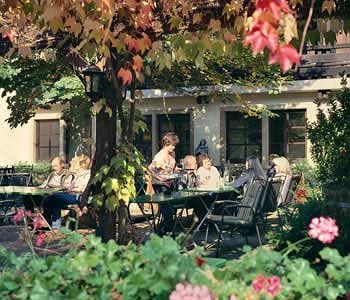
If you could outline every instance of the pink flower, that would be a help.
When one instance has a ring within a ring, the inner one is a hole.
[[[255,291],[259,293],[262,292],[265,286],[265,278],[263,274],[261,274],[257,276],[256,279],[252,282],[252,286]]]
[[[42,244],[45,239],[45,235],[46,237],[45,233],[41,232],[39,232],[36,240],[35,244],[37,247],[41,247]]]
[[[204,285],[196,286],[190,284],[184,283],[178,283],[176,286],[175,290],[173,290],[169,297],[169,300],[212,300],[215,298],[214,297],[208,287]]]
[[[267,277],[265,278],[263,274],[259,274],[256,278],[252,283],[252,287],[256,293],[266,293],[271,296],[274,297],[278,295],[281,289],[280,278],[277,276]]]
[[[266,289],[267,293],[274,297],[278,295],[280,291],[281,288],[280,279],[278,276],[273,276],[268,278],[267,279],[267,287]]]
[[[13,217],[13,221],[17,223],[18,222],[22,220],[23,220],[24,216],[23,210],[18,210],[17,212]]]
[[[308,235],[312,238],[317,239],[323,243],[332,243],[334,239],[338,236],[339,230],[334,219],[327,217],[322,217],[318,218],[313,218],[310,223],[309,228]]]
[[[36,216],[33,220],[34,225],[36,228],[40,228],[44,227],[46,223],[42,218],[40,215],[38,216]]]

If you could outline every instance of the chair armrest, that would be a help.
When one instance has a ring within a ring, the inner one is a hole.
[[[221,212],[223,216],[224,211],[228,209],[229,208],[240,208],[240,207],[244,208],[248,208],[254,213],[252,214],[256,214],[256,213],[253,207],[252,207],[248,205],[238,204],[234,204],[232,205],[228,205],[223,207],[221,211]]]
[[[211,204],[210,209],[211,210],[213,210],[214,209],[216,205],[222,205],[222,204],[224,205],[229,204],[234,205],[232,204],[237,204],[241,203],[239,201],[231,200],[219,200],[215,201]]]

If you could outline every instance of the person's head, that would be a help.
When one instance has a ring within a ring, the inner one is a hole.
[[[254,174],[255,177],[259,179],[264,179],[266,176],[264,171],[261,165],[259,160],[256,156],[252,155],[253,156],[249,156],[246,160],[246,169],[249,170],[253,170]]]
[[[196,170],[197,168],[197,164],[196,157],[192,155],[188,155],[184,157],[184,169],[187,170]]]
[[[201,139],[199,145],[201,146],[205,146],[207,143],[205,139]]]
[[[64,160],[60,157],[55,157],[54,159],[53,157],[51,164],[52,168],[55,173],[61,173],[64,168]]]
[[[163,137],[161,142],[162,146],[162,148],[167,150],[170,154],[171,153],[174,151],[175,147],[179,142],[179,139],[177,135],[173,132],[167,132]]]
[[[91,165],[91,162],[90,158],[86,155],[82,155],[82,157],[80,159],[79,164],[80,168],[86,170],[90,169]]]
[[[269,161],[271,166],[273,164],[273,160],[279,157],[279,155],[277,154],[270,154],[269,157]]]
[[[272,160],[272,162],[275,168],[277,174],[279,174],[292,175],[292,171],[288,160],[284,157],[277,157]]]
[[[203,167],[207,169],[210,169],[212,165],[211,163],[211,159],[208,154],[202,153],[204,154],[200,154],[197,159],[198,165],[201,167]]]

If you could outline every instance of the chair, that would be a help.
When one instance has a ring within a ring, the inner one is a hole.
[[[230,229],[231,233],[236,230],[243,234],[248,242],[247,238],[247,234],[251,229],[255,229],[260,246],[262,243],[259,228],[259,222],[264,222],[263,209],[266,196],[271,185],[271,179],[266,180],[254,180],[248,187],[240,202],[229,200],[223,200],[213,204],[219,204],[223,207],[219,210],[220,214],[211,213],[208,217],[207,232],[208,233],[210,222],[219,228],[216,251],[216,257],[218,257],[220,248],[220,242],[222,238],[222,232],[225,226]],[[207,234],[205,243],[207,243]],[[212,206],[212,212],[214,207]]]
[[[32,174],[30,173],[15,173],[10,177],[9,184],[11,186],[28,186],[32,184]]]
[[[0,200],[0,215],[1,223],[2,223],[6,220],[7,220],[17,213],[17,208],[23,206],[23,200],[22,196],[8,196],[3,199]],[[22,174],[17,174],[15,173],[11,175],[5,180],[8,180],[8,185],[13,186],[28,186],[31,184],[32,180],[32,176],[30,173]],[[3,179],[8,175],[2,175]]]

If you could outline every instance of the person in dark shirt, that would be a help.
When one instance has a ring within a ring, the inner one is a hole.
[[[256,179],[260,179],[262,180],[266,179],[265,171],[263,169],[259,160],[256,156],[249,156],[246,160],[246,170],[244,170],[241,174],[233,183],[233,187],[237,188],[237,189],[246,187],[245,186],[245,185],[250,183],[254,180]]]

